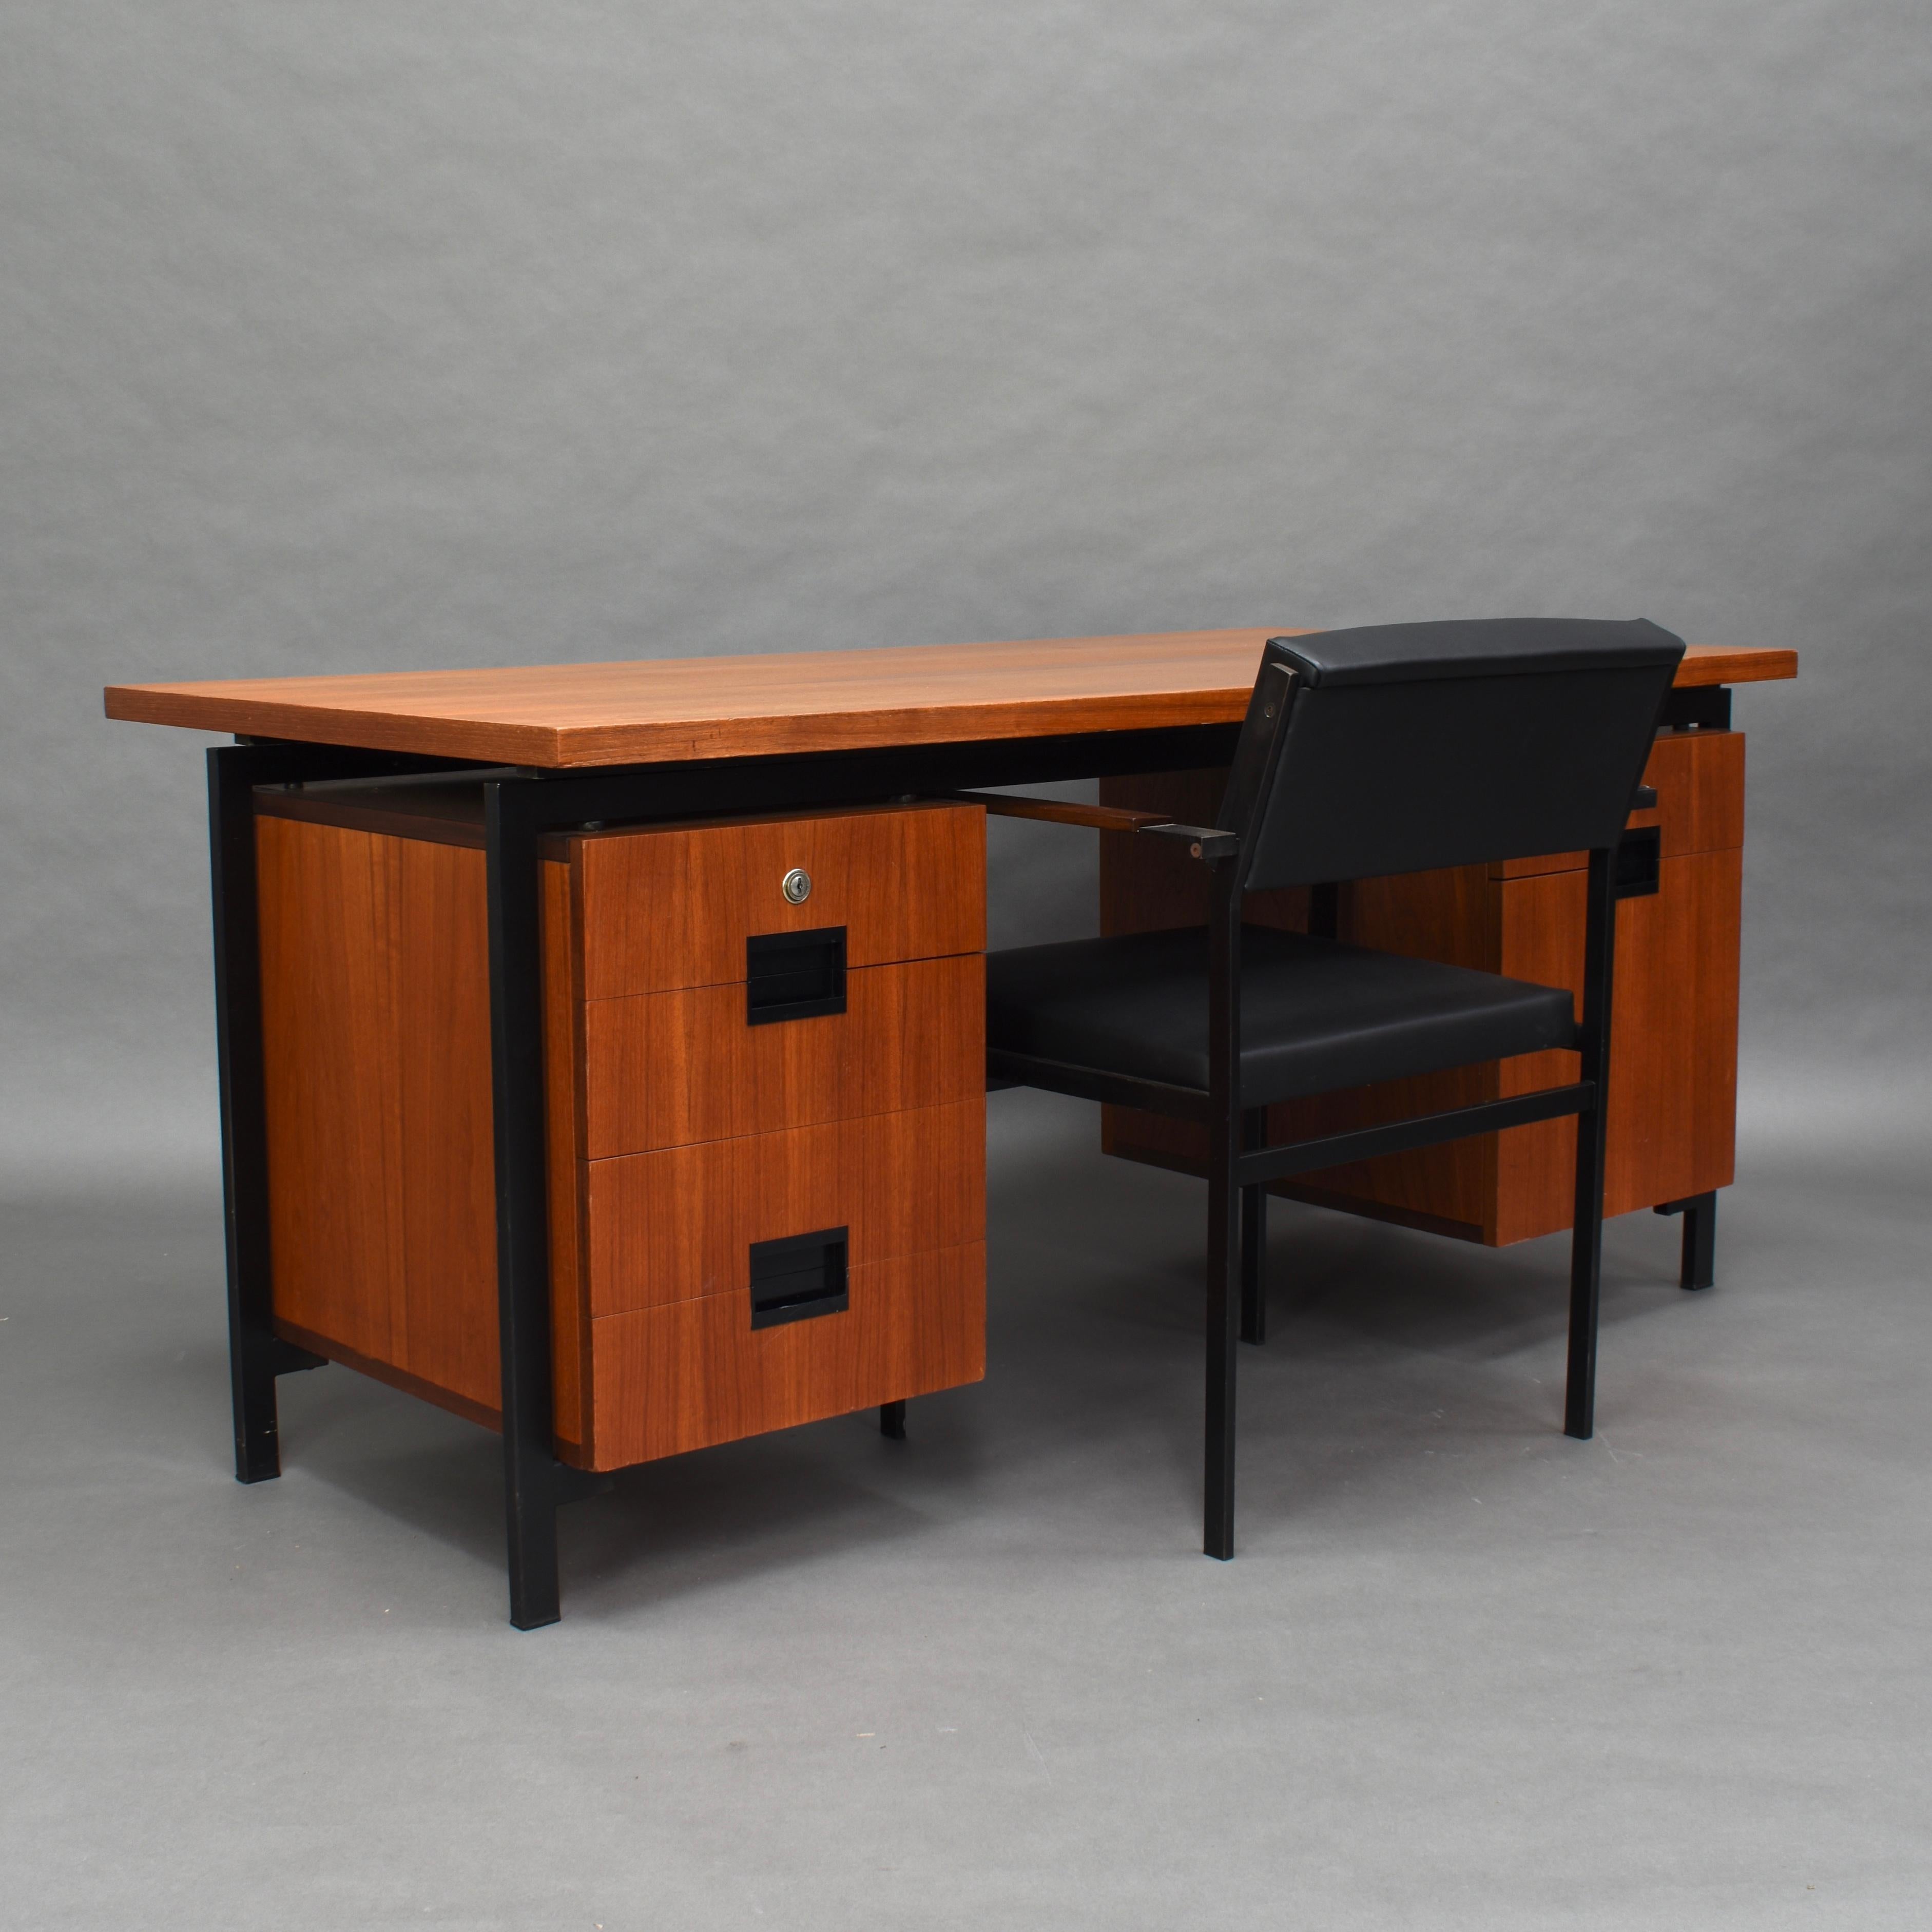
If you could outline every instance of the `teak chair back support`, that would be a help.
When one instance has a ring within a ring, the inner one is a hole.
[[[1198,1093],[1102,1070],[1050,1065],[1014,1052],[989,1053],[989,1074],[997,1082],[1037,1084],[1205,1120],[1210,1140],[1204,1548],[1220,1558],[1232,1556],[1236,1336],[1262,1339],[1261,1252],[1266,1185],[1292,1174],[1568,1114],[1578,1115],[1565,1432],[1592,1435],[1613,958],[1616,855],[1684,645],[1649,622],[1511,620],[1396,626],[1274,639],[1267,643],[1216,826],[1201,827],[1012,801],[1022,812],[1183,839],[1210,874],[1208,956],[1208,1088]],[[1581,850],[1589,853],[1579,1079],[1570,1084],[1312,1141],[1267,1146],[1265,1105],[1249,1105],[1241,1090],[1242,902],[1246,892],[1306,885],[1319,890],[1347,880]]]

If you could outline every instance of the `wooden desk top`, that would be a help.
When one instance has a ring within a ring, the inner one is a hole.
[[[104,693],[108,717],[202,730],[535,767],[574,768],[1237,722],[1243,717],[1264,640],[1292,632],[1280,628],[452,671],[404,672],[111,686]],[[1795,651],[1691,646],[1677,676],[1679,686],[1730,684],[1796,676]]]

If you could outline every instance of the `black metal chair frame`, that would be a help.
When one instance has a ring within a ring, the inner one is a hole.
[[[1208,873],[1208,1088],[1203,1090],[997,1048],[988,1052],[989,1084],[1027,1084],[1204,1123],[1209,1137],[1203,1548],[1210,1557],[1232,1558],[1238,1342],[1261,1342],[1265,1334],[1265,1221],[1268,1184],[1297,1174],[1566,1115],[1577,1118],[1564,1432],[1580,1440],[1592,1436],[1601,1263],[1606,1094],[1613,987],[1617,848],[1613,844],[1588,850],[1583,994],[1573,1045],[1580,1057],[1580,1078],[1564,1085],[1311,1139],[1269,1144],[1267,1107],[1245,1102],[1240,1077],[1243,842],[1237,832],[1174,824],[1151,814],[970,794],[994,812],[1181,840]],[[1332,933],[1333,887],[1312,889],[1327,898]],[[1283,729],[1288,704],[1268,714]]]

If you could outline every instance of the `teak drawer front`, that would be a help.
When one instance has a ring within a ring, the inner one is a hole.
[[[980,806],[934,803],[583,836],[570,842],[580,895],[584,997],[596,1000],[744,980],[748,938],[843,926],[848,968],[862,968],[984,950],[985,814]],[[796,905],[786,898],[782,883],[795,868],[810,878],[809,896]]]
[[[850,1265],[855,1269],[916,1252],[962,1246],[984,1238],[984,1096],[948,1104],[586,1163],[590,1314],[598,1318],[712,1294],[748,1295],[749,1244],[840,1226],[848,1228]]]
[[[978,1242],[853,1268],[848,1279],[849,1306],[839,1312],[754,1330],[748,1296],[714,1294],[592,1322],[592,1467],[610,1469],[976,1381],[984,1375],[985,1244]]]
[[[594,1160],[940,1104],[984,1094],[984,956],[974,953],[849,971],[846,1012],[753,1027],[747,1023],[746,984],[740,982],[586,1003],[584,1010],[585,1156]]]

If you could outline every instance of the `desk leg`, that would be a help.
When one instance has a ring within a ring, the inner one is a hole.
[[[1680,1269],[1680,1287],[1686,1291],[1708,1288],[1714,1285],[1714,1251],[1717,1196],[1715,1190],[1657,1207],[1654,1211],[1661,1216],[1682,1214],[1684,1220]]]
[[[238,746],[211,748],[207,755],[211,848],[211,873],[232,1411],[237,1480],[246,1484],[279,1478],[280,1467],[275,1378],[278,1374],[324,1366],[323,1359],[278,1338],[273,1332],[266,1127],[253,787],[299,775],[297,761],[284,749]]]
[[[511,1622],[525,1630],[557,1622],[560,1614],[556,1514],[562,1486],[554,1453],[538,857],[532,784],[514,780],[484,784],[502,1414]]]

